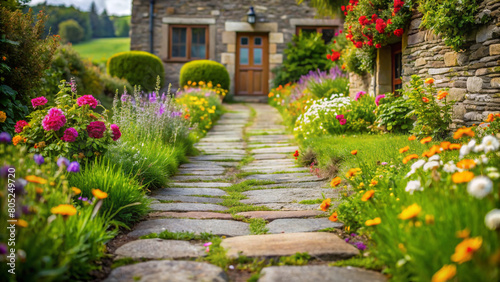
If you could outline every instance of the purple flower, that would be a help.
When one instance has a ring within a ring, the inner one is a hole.
[[[21,209],[23,214],[30,214],[30,211],[28,206],[24,205]]]
[[[356,94],[355,99],[355,101],[359,101],[357,100],[359,99],[364,95],[367,93],[364,91],[360,91]]]
[[[130,97],[130,95],[126,94],[126,91],[121,97],[121,101],[124,103],[128,101]]]
[[[78,162],[76,161],[72,161],[74,162],[71,162],[67,168],[67,171],[70,172],[74,172],[76,173],[80,171],[80,166]]]
[[[33,157],[36,164],[40,165],[44,163],[44,158],[43,156],[39,154],[35,154],[34,157]]]
[[[366,249],[366,245],[364,243],[360,242],[356,242],[351,245],[353,245],[360,250],[363,251]]]
[[[379,101],[384,98],[385,98],[385,95],[383,94],[381,95],[376,96],[375,103],[378,107],[379,105]]]
[[[77,87],[76,82],[74,78],[71,78],[70,82],[71,90],[72,92],[76,94],[77,92]]]
[[[165,101],[166,99],[166,97],[165,92],[163,92],[161,97],[161,101]]]
[[[70,161],[67,158],[63,157],[59,157],[57,161],[58,168],[59,167],[63,166],[68,167],[70,165]]]
[[[153,92],[149,94],[149,99],[150,103],[155,103],[157,99],[156,97],[156,93],[154,92]]]
[[[347,122],[348,121],[344,118],[343,118],[339,120],[340,124],[341,125],[345,125]]]
[[[337,115],[336,118],[336,119],[341,120],[339,119],[344,119],[344,115],[340,114],[341,115]]]
[[[8,249],[6,244],[0,243],[0,255],[4,255],[7,254]]]
[[[348,237],[344,239],[346,243],[348,243],[350,239],[350,237],[349,239]]]
[[[164,114],[165,112],[165,106],[164,104],[160,104],[160,106],[157,112],[157,115],[160,116]]]
[[[10,134],[6,132],[1,132],[0,135],[0,143],[10,143],[12,138]]]
[[[387,165],[389,163],[386,162],[382,162],[381,165]]]
[[[9,174],[9,170],[10,168],[14,168],[14,167],[7,165],[0,167],[0,177],[3,178],[7,178],[8,174]]]
[[[182,116],[182,112],[179,111],[175,111],[171,113],[171,117],[178,117]]]
[[[352,237],[356,237],[358,235],[354,233],[353,233],[349,235]]]

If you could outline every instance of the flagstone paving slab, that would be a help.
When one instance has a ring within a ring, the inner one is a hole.
[[[224,190],[213,188],[164,188],[156,191],[153,195],[154,197],[165,196],[183,196],[196,195],[217,196],[223,196],[227,194]]]
[[[240,163],[236,162],[232,162],[226,161],[221,162],[217,161],[192,161],[189,163],[183,165],[189,165],[183,167],[203,167],[216,166],[225,168],[226,167],[234,167],[238,165]]]
[[[220,170],[220,169],[217,170],[213,169],[201,170],[185,169],[181,169],[176,173],[179,175],[184,175],[188,174],[197,175],[206,175],[204,176],[211,175],[223,175],[225,170],[224,169]]]
[[[193,232],[197,234],[204,232],[211,233],[215,235],[226,236],[237,236],[248,235],[250,234],[249,225],[248,223],[230,220],[208,219],[194,219],[172,218],[168,218],[164,219],[157,219],[140,222],[128,236],[132,238],[136,238],[153,233],[160,233],[165,230],[169,230],[171,232]]]
[[[181,169],[201,170],[225,170],[225,167],[219,165],[207,163],[206,164],[200,163],[194,162],[196,163],[189,163],[183,164],[178,167]]]
[[[156,204],[151,204],[150,206],[151,210],[156,211],[222,211],[227,210],[227,207],[222,206],[214,204],[192,203],[158,203]]]
[[[297,146],[287,146],[287,147],[267,148],[256,149],[252,149],[251,152],[253,154],[263,154],[282,153],[292,153],[299,149],[299,147]]]
[[[343,223],[335,222],[331,221],[327,218],[299,219],[295,218],[293,219],[277,219],[271,222],[265,227],[270,228],[268,232],[273,234],[280,233],[286,233],[309,232],[318,231],[327,228],[339,228],[343,227]]]
[[[208,263],[187,261],[177,261],[162,260],[158,261],[151,261],[118,267],[112,271],[108,278],[103,281],[110,282],[134,282],[139,281],[143,282],[156,281],[179,282],[192,281],[202,281],[221,282],[228,281],[227,276],[222,269],[214,265]]]
[[[248,218],[261,218],[267,220],[271,220],[287,218],[302,218],[319,216],[324,214],[324,212],[315,210],[311,210],[307,211],[259,211],[243,212],[236,214]]]
[[[261,276],[258,282],[293,282],[316,281],[347,282],[380,282],[387,281],[384,275],[378,272],[351,267],[332,267],[324,265],[309,265],[305,266],[275,266],[267,267],[262,269]]]
[[[267,203],[263,204],[256,204],[256,206],[259,206],[266,207],[273,210],[290,211],[295,211],[318,210],[318,204],[309,204],[289,203]],[[332,205],[332,206],[336,207],[336,204]]]
[[[219,198],[204,197],[186,196],[164,196],[158,195],[153,197],[157,199],[164,201],[184,202],[187,203],[211,203],[215,204],[223,202],[223,199]]]
[[[317,199],[322,198],[322,194],[330,198],[335,197],[336,193],[335,190],[330,189],[316,188],[283,188],[279,189],[253,190],[243,192],[244,195],[249,198],[241,200],[242,203],[249,204],[283,203],[299,202],[303,200],[313,200]]]
[[[283,159],[287,159],[291,157],[285,154],[254,154],[253,157],[256,160],[272,160]]]
[[[214,181],[221,180],[225,178],[225,176],[217,176],[197,175],[176,175],[178,176],[171,177],[170,180],[175,181],[196,181],[194,180],[201,181]]]
[[[191,182],[187,183],[173,182],[175,183],[170,183],[170,186],[175,187],[204,188],[212,188],[229,187],[233,185],[231,183],[219,182]]]
[[[201,219],[232,219],[232,216],[230,214],[211,212],[153,212],[148,215],[151,218],[162,218],[160,217],[167,218],[180,218]]]
[[[118,248],[115,252],[116,257],[115,260],[123,258],[144,259],[179,259],[196,258],[204,255],[204,251],[205,249],[202,244],[198,243],[198,244],[187,241],[175,240],[165,240],[157,238],[153,239],[147,239],[132,241]]]
[[[259,188],[269,189],[284,188],[322,188],[321,192],[326,192],[329,187],[329,182],[323,181],[315,181],[313,182],[302,182],[286,183],[270,184],[262,185],[258,185]]]
[[[253,172],[257,172],[270,174],[275,173],[280,173],[301,172],[309,172],[309,168],[291,166],[287,167],[283,167],[245,167],[241,169],[242,171]]]
[[[305,232],[303,233],[271,234],[261,235],[242,236],[231,238],[227,238],[222,240],[221,246],[227,250],[227,256],[233,258],[237,258],[240,253],[248,257],[264,257],[268,258],[293,255],[297,253],[302,253],[307,252],[310,256],[325,259],[332,259],[349,258],[358,255],[359,251],[353,246],[347,243],[336,235],[332,233],[320,232]],[[312,281],[310,280],[302,280],[305,281]]]
[[[232,149],[222,148],[218,149],[206,148],[201,148],[199,149],[205,153],[203,154],[215,154],[222,153],[236,155],[245,155],[246,153],[246,151],[245,150],[237,149]]]
[[[307,172],[308,173],[296,173],[274,174],[256,174],[247,176],[243,179],[250,180],[268,180],[273,181],[278,183],[285,182],[302,182],[321,181],[325,179],[323,178],[319,178],[316,176],[312,176],[311,173]]]
[[[202,155],[194,157],[190,157],[189,160],[192,161],[220,161],[224,160],[235,161],[241,161],[244,157],[244,155],[236,155],[232,154],[230,155]]]
[[[291,145],[290,143],[278,143],[280,144],[272,143],[263,143],[259,144],[250,144],[246,146],[249,148],[254,148],[271,147],[287,147]]]

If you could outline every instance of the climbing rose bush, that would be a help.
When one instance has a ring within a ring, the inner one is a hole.
[[[105,153],[110,143],[119,139],[121,135],[119,127],[108,123],[105,108],[103,116],[91,110],[101,105],[91,94],[78,97],[67,82],[61,82],[59,94],[57,92],[53,107],[47,107],[48,100],[44,97],[39,97],[32,100],[32,104],[35,109],[28,117],[29,122],[22,120],[16,123],[15,132],[19,134],[13,137],[14,145],[26,146],[30,153],[36,153],[46,157],[53,157],[62,156],[75,159],[93,158]]]

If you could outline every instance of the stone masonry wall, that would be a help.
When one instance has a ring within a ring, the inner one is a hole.
[[[500,0],[485,0],[480,4],[478,18],[484,15],[489,16],[490,20],[484,25],[468,36],[468,42],[465,50],[457,53],[445,45],[441,39],[430,31],[419,29],[422,15],[418,13],[414,14],[410,25],[407,40],[407,47],[404,48],[405,42],[403,42],[403,82],[409,82],[411,75],[416,74],[423,78],[433,77],[438,88],[449,88],[449,98],[459,101],[454,105],[452,128],[464,125],[478,124],[486,118],[489,113],[500,113]]]

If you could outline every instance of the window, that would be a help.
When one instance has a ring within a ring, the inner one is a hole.
[[[208,31],[207,26],[197,26],[175,25],[170,25],[169,55],[169,59],[174,60],[179,60],[184,61],[196,59],[208,59]]]
[[[393,92],[397,90],[402,88],[402,78],[401,80],[402,74],[402,59],[401,42],[391,45],[392,71],[392,90]]]
[[[303,34],[311,34],[318,33],[322,34],[322,38],[325,43],[327,44],[331,42],[335,36],[336,31],[336,27],[330,26],[323,26],[319,27],[315,26],[304,26],[300,27],[300,26],[296,28],[296,34],[299,34],[300,30]]]

